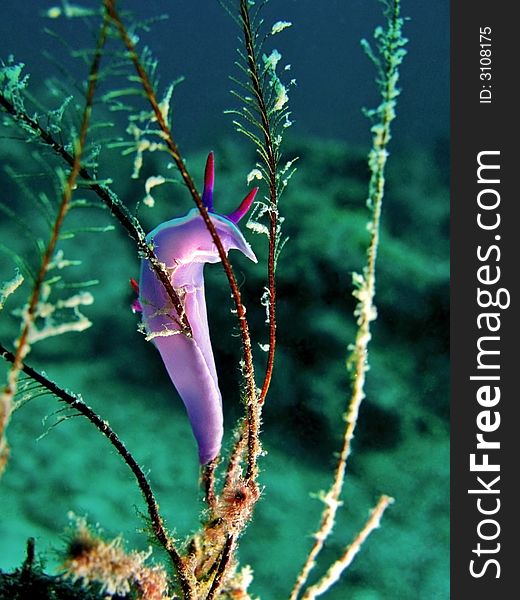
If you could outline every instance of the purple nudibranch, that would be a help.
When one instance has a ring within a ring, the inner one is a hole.
[[[140,298],[133,303],[132,308],[141,311],[145,328],[160,353],[169,375],[185,405],[194,435],[198,444],[200,464],[205,464],[214,459],[220,451],[223,433],[222,401],[209,332],[204,286],[203,272],[204,264],[220,262],[220,256],[198,209],[194,208],[183,217],[172,219],[161,224],[147,235],[147,243],[152,244],[157,258],[167,267],[173,287],[179,296],[193,333],[191,338],[181,333],[177,314],[163,286],[146,260],[142,261],[138,292]],[[255,263],[257,260],[251,248],[236,225],[251,206],[258,188],[254,188],[245,198],[237,209],[226,217],[213,212],[214,157],[211,152],[207,159],[202,199],[227,254],[230,249],[238,249]]]

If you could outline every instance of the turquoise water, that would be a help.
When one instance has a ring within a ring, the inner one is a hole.
[[[447,147],[442,137],[414,139],[409,99],[398,117],[403,137],[396,136],[391,148],[377,279],[378,316],[371,341],[366,399],[362,408],[337,525],[314,573],[320,576],[365,522],[368,512],[383,492],[396,499],[342,581],[327,596],[332,599],[376,600],[443,599],[448,597],[449,482],[447,317],[449,281]],[[328,487],[340,444],[349,386],[345,360],[355,333],[351,275],[362,268],[366,243],[367,138],[354,143],[341,139],[348,117],[331,109],[325,122],[342,121],[335,138],[330,128],[320,136],[310,110],[288,130],[285,151],[288,158],[298,157],[298,170],[283,197],[284,234],[290,237],[278,263],[279,337],[275,374],[264,414],[260,481],[263,491],[253,520],[240,542],[239,559],[254,568],[253,596],[274,600],[286,597],[310,547],[322,507],[315,495]],[[168,526],[181,541],[197,530],[201,500],[196,446],[183,407],[152,345],[137,331],[138,317],[129,311],[133,296],[128,280],[139,275],[139,262],[131,241],[104,209],[88,208],[71,212],[66,229],[115,225],[115,230],[102,233],[80,232],[59,244],[65,257],[82,263],[63,270],[66,281],[99,281],[88,289],[95,301],[81,310],[94,324],[82,334],[70,333],[36,343],[27,361],[61,385],[78,393],[114,428],[149,476]],[[70,416],[53,397],[36,397],[14,412],[8,431],[12,455],[0,485],[0,569],[11,570],[23,561],[27,537],[36,537],[36,548],[50,572],[58,568],[69,512],[86,516],[110,537],[123,534],[129,548],[148,548],[144,503],[129,471],[106,441],[84,418]],[[3,200],[21,221],[1,213],[0,243],[32,262],[36,257],[34,238],[46,238],[46,222],[35,209],[35,196],[22,191],[26,183],[53,200],[57,190],[44,172],[57,166],[47,154],[44,162],[34,159],[35,146],[28,146],[3,127],[0,140],[0,161],[23,179],[2,170],[0,178]],[[211,332],[224,403],[226,447],[242,410],[238,385],[240,348],[225,277],[219,265],[206,266],[206,291]],[[214,150],[217,164],[216,203],[224,214],[246,193],[245,177],[255,163],[254,151],[232,135],[229,124],[225,132],[203,128],[186,144],[189,168],[201,186],[206,152]],[[262,372],[264,356],[258,345],[266,343],[265,310],[259,303],[264,287],[265,239],[244,230],[260,261],[256,267],[237,254],[231,257],[248,308],[258,373]],[[108,177],[131,210],[144,196],[145,178],[167,170],[164,162],[152,154],[140,179],[131,180],[132,160],[115,149],[103,151],[99,177]],[[185,214],[192,206],[180,185],[157,187],[155,209],[141,205],[138,213],[147,231],[166,219]],[[0,315],[0,340],[11,347],[20,325],[15,309],[26,301],[28,286],[13,294]],[[13,277],[14,268],[11,255],[0,253],[0,281]],[[177,119],[186,114],[183,132],[195,125],[182,97]],[[43,102],[53,100],[48,88],[40,87],[35,76],[35,95]],[[227,72],[215,98],[228,91]],[[367,88],[375,77],[364,61],[366,73]],[[294,91],[305,95],[305,78]],[[4,379],[7,365],[0,363],[0,376]],[[437,119],[438,131],[448,125]]]
[[[372,535],[347,577],[329,597],[341,599],[347,590],[355,598],[414,598],[418,588],[429,598],[447,598],[448,524],[448,463],[445,332],[439,329],[446,301],[447,266],[443,230],[446,189],[432,176],[430,156],[417,154],[413,159],[396,155],[390,174],[386,225],[381,250],[379,289],[379,317],[375,327],[367,399],[362,411],[337,529],[320,565],[326,566],[360,527],[379,494],[388,493],[397,499],[380,529]],[[312,495],[327,487],[339,444],[348,379],[343,363],[353,330],[348,289],[350,271],[362,257],[362,209],[352,207],[346,220],[335,217],[352,193],[362,190],[362,178],[355,169],[362,155],[336,143],[306,140],[297,146],[303,165],[285,199],[290,239],[280,263],[280,342],[275,379],[265,412],[264,437],[265,456],[261,462],[263,494],[254,519],[243,538],[240,553],[242,563],[252,565],[256,575],[253,591],[265,599],[285,597],[309,546],[320,513],[321,503]],[[128,310],[132,295],[127,280],[139,270],[125,236],[115,232],[82,236],[72,256],[82,256],[84,269],[101,282],[91,290],[97,300],[84,310],[95,324],[85,334],[71,334],[36,344],[31,361],[64,387],[77,391],[114,427],[149,475],[168,523],[182,540],[196,529],[200,501],[196,447],[183,408],[154,350],[136,330],[137,318]],[[108,537],[123,533],[130,547],[147,548],[148,540],[142,532],[144,505],[129,472],[99,433],[78,416],[49,429],[61,416],[59,404],[51,398],[36,398],[15,413],[8,431],[13,454],[1,486],[0,552],[2,569],[14,568],[23,559],[25,539],[32,534],[50,569],[56,565],[69,510],[101,525]],[[211,327],[225,404],[227,437],[240,411],[236,385],[238,342],[232,335],[232,321],[222,274],[217,265],[207,266],[207,293]],[[255,308],[258,271],[249,271],[246,262],[235,261],[253,317],[253,330],[263,340],[263,309]],[[433,218],[420,207],[408,211],[408,225],[399,214],[415,193],[430,197]],[[437,250],[419,234],[426,226],[439,235]],[[318,197],[324,221],[312,215]],[[316,176],[330,165],[325,185]],[[401,172],[407,172],[407,190],[401,186]],[[260,239],[251,240],[261,257]],[[231,184],[223,175],[222,189]]]

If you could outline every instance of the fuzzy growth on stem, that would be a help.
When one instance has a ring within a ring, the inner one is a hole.
[[[400,92],[398,88],[399,68],[406,53],[404,47],[407,41],[402,34],[403,20],[400,15],[400,0],[392,0],[386,7],[387,28],[377,27],[374,36],[377,46],[376,54],[367,41],[362,42],[365,51],[376,67],[382,103],[375,109],[366,112],[372,121],[372,147],[367,158],[371,174],[370,179],[367,206],[370,211],[370,220],[368,224],[370,239],[367,251],[367,261],[362,275],[353,274],[354,295],[358,301],[354,313],[357,324],[357,333],[347,364],[351,374],[351,394],[345,417],[346,424],[343,441],[332,484],[328,492],[322,495],[324,507],[319,528],[314,536],[315,540],[292,591],[290,600],[297,600],[302,591],[325,543],[333,531],[337,510],[341,504],[340,497],[344,486],[347,462],[350,454],[360,406],[365,396],[365,381],[368,368],[368,345],[371,338],[370,324],[377,316],[375,304],[376,259],[379,239],[381,211],[384,194],[386,161],[388,157],[387,147],[391,138],[391,124],[396,115],[396,100]],[[308,600],[316,596],[311,594],[302,596]],[[391,502],[389,498],[384,508]]]
[[[119,536],[109,541],[96,534],[88,527],[86,519],[69,515],[75,522],[68,541],[62,566],[64,573],[63,577],[74,582],[79,581],[83,586],[98,585],[101,593],[107,597],[132,595],[136,600],[167,600],[172,597],[168,592],[168,579],[166,571],[160,566],[149,566],[145,563],[152,553],[151,548],[143,552],[133,551],[129,553],[125,551],[123,539]]]

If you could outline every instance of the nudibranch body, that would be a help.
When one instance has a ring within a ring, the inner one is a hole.
[[[177,314],[162,284],[146,260],[142,260],[139,288],[139,301],[133,307],[142,312],[145,329],[159,351],[171,379],[185,405],[194,435],[198,443],[200,464],[208,463],[218,455],[223,435],[222,401],[209,332],[204,286],[203,271],[205,263],[215,263],[221,261],[218,251],[198,209],[194,208],[183,217],[172,219],[161,224],[148,234],[147,242],[153,245],[154,252],[169,272],[172,285],[179,297],[192,330],[192,338],[181,333]],[[232,249],[238,249],[255,263],[256,257],[236,224],[245,214],[252,203],[258,188],[251,191],[242,202],[237,210],[227,216],[217,215],[213,209],[214,160],[211,152],[207,160],[202,200],[219,236],[226,254]]]

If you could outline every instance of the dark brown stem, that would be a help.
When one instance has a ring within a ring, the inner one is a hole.
[[[276,223],[277,219],[273,211],[270,215],[270,235],[269,244],[268,267],[269,310],[269,347],[266,367],[264,379],[260,395],[260,404],[264,404],[271,382],[274,366],[274,362],[276,346],[276,333],[277,329],[276,316],[276,292],[275,269],[275,239],[277,226]]]
[[[218,457],[206,465],[202,466],[202,486],[204,490],[204,499],[207,504],[209,509],[214,512],[218,500],[215,489],[215,471],[218,464]]]
[[[269,327],[269,347],[265,374],[259,400],[260,405],[264,403],[267,395],[273,373],[276,344],[276,291],[275,268],[276,241],[278,222],[278,215],[277,208],[278,198],[276,177],[277,167],[277,157],[275,153],[267,107],[260,78],[255,50],[254,39],[247,0],[240,0],[240,13],[248,64],[248,71],[262,125],[266,157],[266,165],[269,176],[269,195],[271,206],[269,213],[270,224],[268,258],[268,279],[269,301],[268,307]]]
[[[227,537],[221,556],[217,572],[214,578],[206,600],[214,600],[217,596],[225,579],[225,574],[230,563],[233,551],[235,539],[233,535],[229,534]]]
[[[21,370],[32,379],[44,387],[52,394],[86,417],[109,441],[123,459],[134,475],[145,500],[154,533],[157,539],[169,555],[177,571],[180,583],[186,599],[194,599],[190,574],[172,539],[164,526],[155,497],[146,476],[139,466],[134,458],[117,435],[105,421],[79,398],[66,391],[37,371],[22,362],[20,366]],[[0,343],[0,356],[13,364],[16,357]]]

